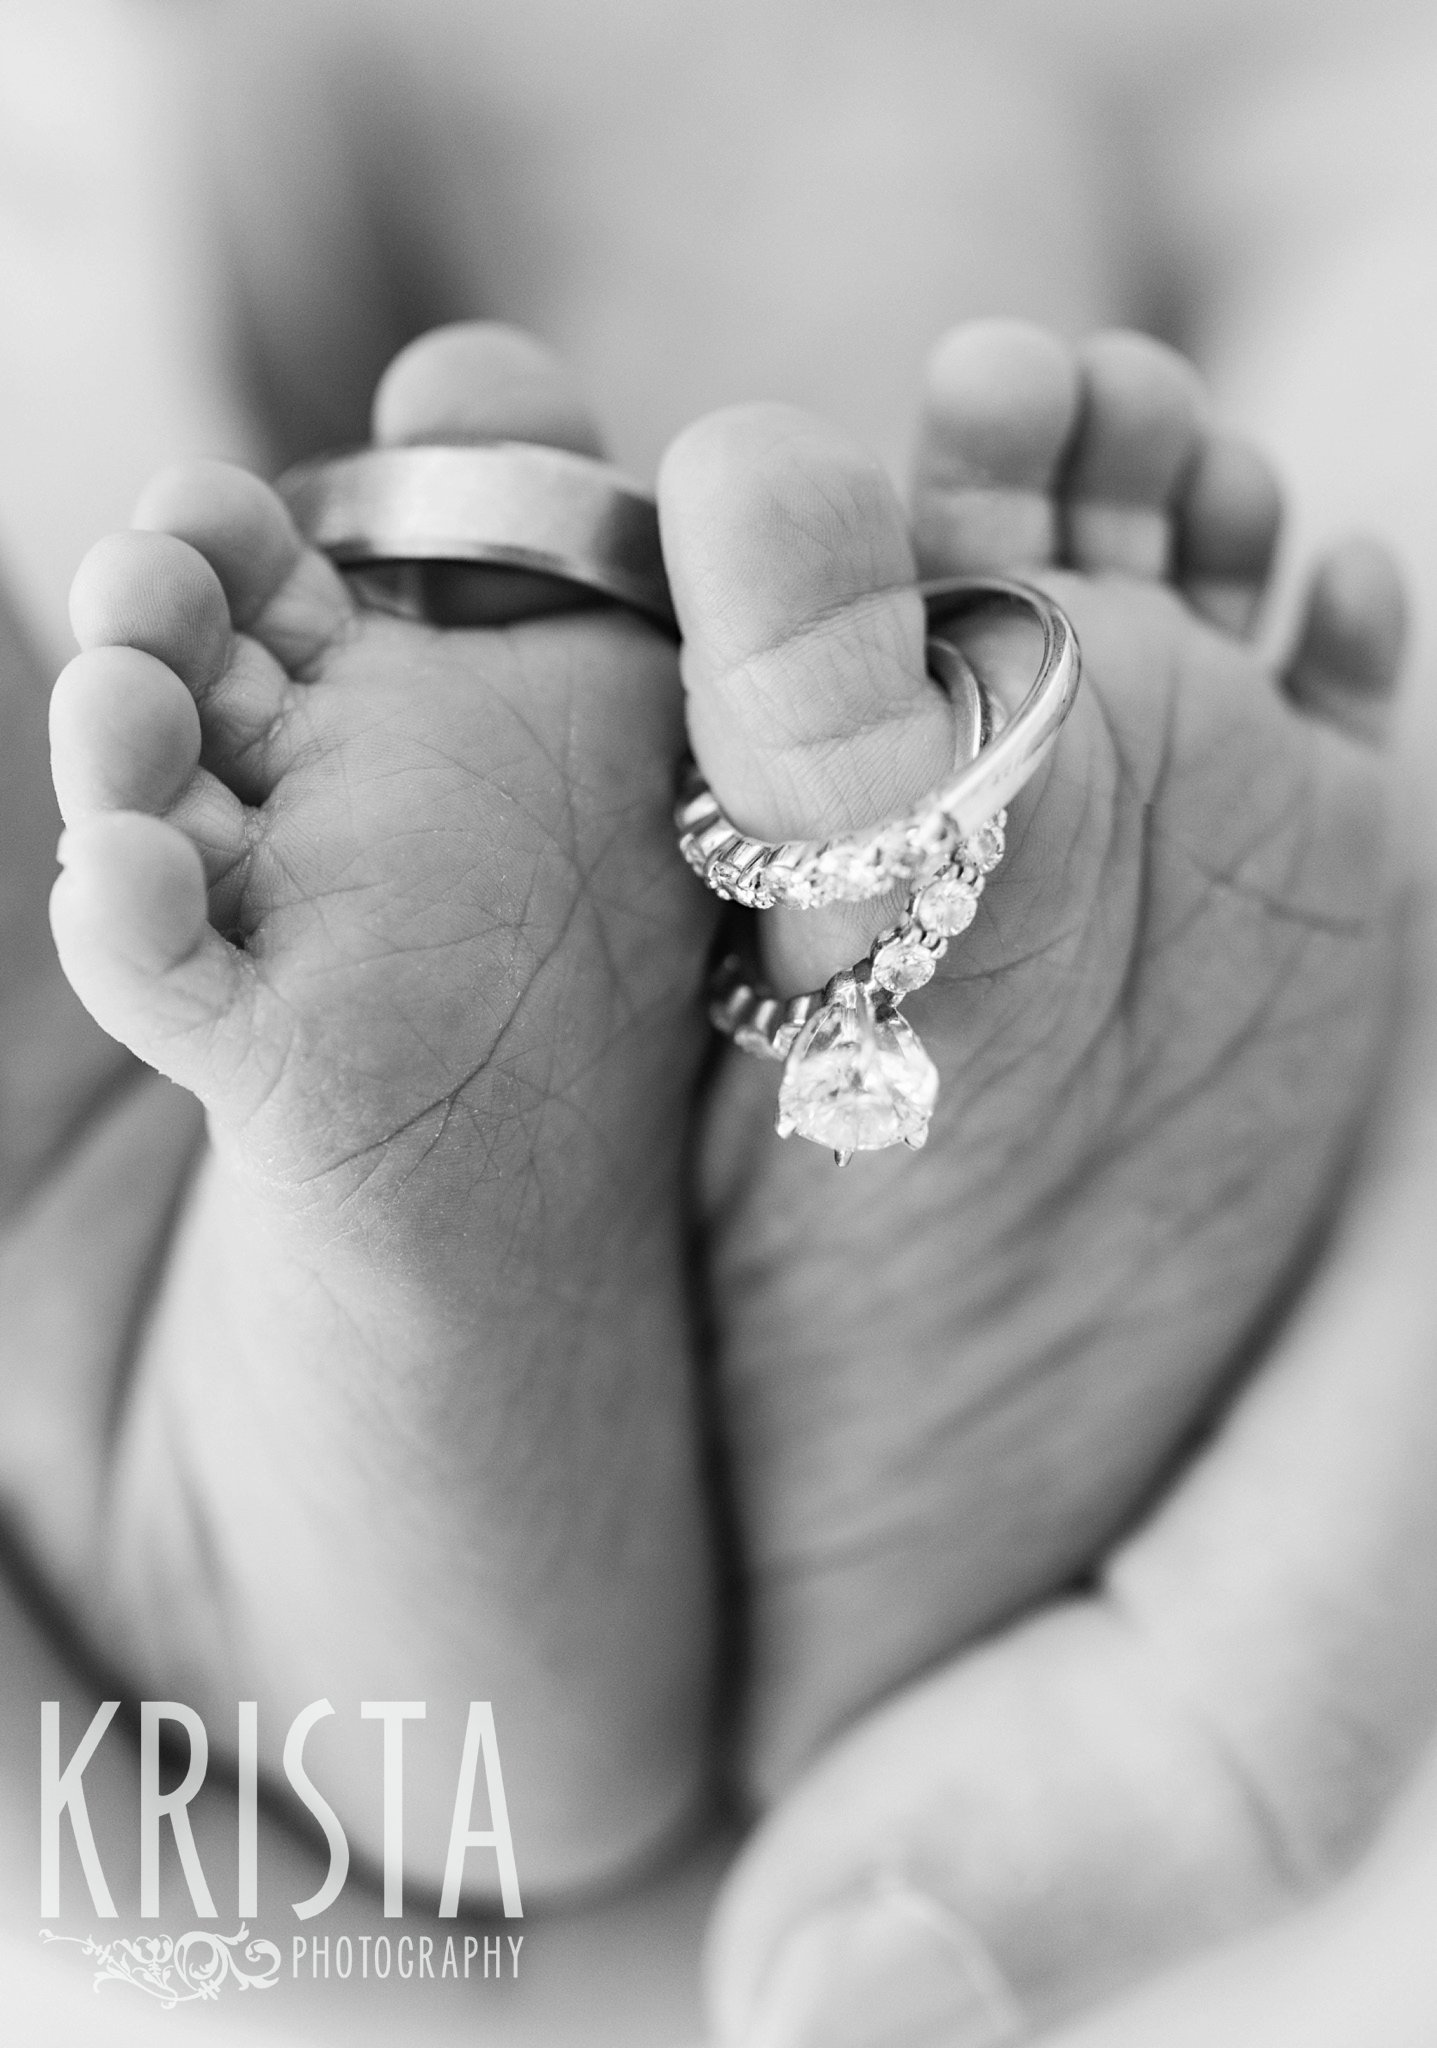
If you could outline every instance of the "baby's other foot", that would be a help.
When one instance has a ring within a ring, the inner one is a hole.
[[[52,718],[54,773],[67,825],[52,920],[65,971],[104,1027],[205,1104],[209,1138],[120,1408],[109,1494],[97,1516],[87,1624],[137,1689],[177,1693],[227,1727],[237,1698],[258,1698],[270,1765],[296,1708],[329,1696],[341,1711],[315,1740],[330,1795],[361,1848],[378,1857],[378,1732],[356,1713],[361,1698],[427,1700],[427,1724],[406,1739],[406,1858],[424,1882],[442,1873],[468,1701],[493,1700],[520,1868],[534,1887],[592,1881],[653,1850],[694,1802],[703,1775],[709,1593],[691,1423],[681,1175],[688,1105],[704,1040],[698,996],[709,930],[672,846],[669,812],[683,725],[673,648],[631,615],[610,607],[446,630],[362,609],[331,564],[302,545],[277,496],[244,472],[206,464],[161,477],[129,532],[99,544],[78,573],[72,608],[81,652],[57,683]],[[548,355],[512,331],[440,332],[399,358],[376,401],[379,433],[389,440],[518,437],[589,449],[593,431]],[[472,1886],[493,1891],[493,1859],[473,1855]]]
[[[1333,1203],[1373,1071],[1388,954],[1382,773],[1371,746],[1395,666],[1401,607],[1384,557],[1355,547],[1315,581],[1299,652],[1278,674],[1243,636],[1263,592],[1277,527],[1278,494],[1256,454],[1208,427],[1195,374],[1170,352],[1135,335],[1104,335],[1076,353],[1035,330],[1005,324],[960,331],[936,355],[925,424],[916,520],[922,572],[1026,574],[1068,609],[1083,649],[1086,680],[1050,763],[1011,807],[1007,856],[939,973],[904,1009],[942,1074],[927,1151],[862,1154],[840,1174],[822,1149],[772,1133],[779,1069],[733,1052],[714,1100],[705,1147],[711,1271],[751,1599],[753,1653],[748,1765],[761,1791],[780,1785],[824,1737],[896,1683],[1095,1565],[1261,1340]],[[697,757],[734,822],[765,838],[817,837],[900,813],[945,777],[954,745],[946,700],[924,676],[922,611],[900,508],[874,464],[818,422],[783,408],[744,408],[699,422],[669,451],[660,493]],[[863,954],[892,908],[764,912],[758,937],[768,978],[784,994],[815,987]],[[977,615],[961,629],[971,659],[1015,702],[1031,636]]]

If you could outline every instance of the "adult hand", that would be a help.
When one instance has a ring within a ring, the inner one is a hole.
[[[1437,1897],[1437,1759],[1435,1753],[1395,1824],[1350,1879],[1312,1909],[1214,1956],[1170,1974],[1053,2039],[1053,2048],[1211,2048],[1371,2048],[1426,2048],[1437,2033],[1437,1972],[1432,1939],[1433,1900]]]

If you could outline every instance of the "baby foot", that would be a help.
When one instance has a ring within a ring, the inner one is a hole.
[[[296,1708],[321,1697],[427,1699],[428,1722],[406,1741],[406,1856],[430,1883],[442,1872],[468,1700],[493,1700],[515,1838],[531,1886],[593,1881],[653,1848],[697,1796],[706,1713],[708,1588],[690,1406],[681,1175],[689,1102],[705,1040],[699,996],[709,925],[671,844],[672,781],[683,733],[673,648],[618,609],[540,615],[507,627],[441,629],[362,609],[336,570],[301,544],[277,496],[241,471],[201,464],[152,485],[133,531],[99,544],[76,578],[72,616],[83,651],[58,681],[52,716],[54,772],[67,827],[52,922],[67,975],[99,1023],[204,1103],[209,1139],[123,1405],[90,1619],[119,1668],[232,1722],[235,1698],[259,1698],[261,1730],[277,1746]],[[518,437],[592,449],[593,431],[547,354],[510,331],[478,328],[431,336],[397,360],[377,398],[378,432],[388,440]],[[377,1854],[376,1731],[343,1712],[326,1732],[325,1780],[358,1846]],[[447,616],[480,587],[456,571]],[[475,1883],[493,1886],[492,1858],[474,1856]]]
[[[1051,761],[1011,808],[1007,857],[936,979],[905,1006],[943,1078],[928,1150],[861,1155],[843,1174],[813,1145],[773,1137],[778,1068],[735,1053],[726,1059],[709,1122],[706,1168],[710,1277],[753,1607],[750,1772],[768,1793],[837,1727],[896,1683],[1087,1569],[1137,1509],[1278,1312],[1328,1208],[1367,1092],[1383,1005],[1383,796],[1377,755],[1356,736],[1379,725],[1399,630],[1390,572],[1371,552],[1348,551],[1314,585],[1299,653],[1279,676],[1242,637],[1264,587],[1277,526],[1278,496],[1258,457],[1207,427],[1194,374],[1171,353],[1136,336],[1103,336],[1077,354],[1030,328],[960,331],[935,358],[916,508],[922,572],[1024,573],[1055,595],[1076,624],[1087,678]],[[923,675],[923,621],[904,524],[885,480],[865,457],[816,421],[783,408],[743,408],[699,422],[669,451],[659,491],[697,758],[738,825],[765,838],[816,837],[903,813],[952,767],[948,703]],[[784,993],[815,987],[864,953],[892,908],[767,911],[758,922],[767,978]],[[1032,659],[1011,629],[973,620],[963,638],[978,671],[997,677]]]

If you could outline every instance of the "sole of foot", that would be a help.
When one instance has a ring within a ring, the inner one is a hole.
[[[534,616],[493,624],[493,579],[458,571],[435,594],[444,628],[367,610],[332,566],[302,544],[278,498],[255,477],[212,463],[163,475],[144,496],[134,530],[100,543],[77,574],[72,615],[82,651],[60,677],[51,707],[54,775],[67,826],[51,921],[69,980],[102,1026],[205,1104],[209,1138],[120,1419],[102,1586],[111,1641],[142,1645],[150,1676],[197,1661],[216,1699],[417,1694],[461,1712],[471,1695],[507,1703],[510,1805],[536,1886],[590,1882],[637,1858],[696,1796],[706,1718],[707,1579],[690,1399],[683,1176],[692,1089],[704,1049],[701,992],[708,910],[674,857],[669,813],[683,717],[672,646],[620,609],[563,610],[550,587],[506,593]],[[592,451],[595,432],[552,358],[512,330],[467,327],[432,335],[399,357],[378,393],[377,434],[387,441],[518,437]],[[431,1850],[442,1866],[454,1765],[447,1752],[432,1776]],[[368,1785],[372,1731],[352,1729],[336,1774]],[[224,1612],[198,1623],[216,1583]],[[369,1634],[352,1626],[361,1585]],[[157,1614],[155,1586],[180,1592]]]
[[[818,837],[899,813],[944,778],[954,746],[946,701],[926,677],[915,574],[1018,573],[1050,592],[1076,623],[1087,679],[1051,761],[1011,808],[1008,854],[938,976],[904,1010],[939,1066],[943,1088],[927,1151],[860,1155],[842,1175],[816,1147],[773,1138],[777,1070],[735,1053],[722,1074],[707,1132],[705,1206],[754,1634],[748,1767],[760,1795],[772,1794],[832,1732],[912,1673],[1089,1569],[1149,1495],[1260,1341],[1332,1205],[1370,1082],[1384,1015],[1385,794],[1378,748],[1401,639],[1401,600],[1384,555],[1355,543],[1318,570],[1294,655],[1278,672],[1247,637],[1268,580],[1281,502],[1261,457],[1212,425],[1196,374],[1170,351],[1135,334],[1102,334],[1077,351],[1026,325],[960,329],[934,355],[924,414],[913,532],[876,464],[824,424],[785,407],[738,408],[695,424],[667,455],[660,511],[682,627],[690,728],[701,767],[737,824],[766,838]],[[863,954],[892,907],[765,912],[759,934],[768,979],[785,992],[814,987]],[[973,664],[1009,697],[1030,653],[1009,627],[974,622],[964,639]]]

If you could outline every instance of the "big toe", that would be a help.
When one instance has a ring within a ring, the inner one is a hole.
[[[924,672],[924,613],[902,510],[878,463],[819,420],[792,408],[766,405],[728,409],[694,423],[669,449],[659,475],[659,505],[665,554],[684,641],[683,665],[693,750],[720,803],[741,829],[770,840],[820,838],[900,814],[945,778],[954,763],[954,723],[949,701]],[[847,907],[827,912],[774,912],[767,920],[769,974],[795,987],[817,985],[865,948],[874,914]]]
[[[474,321],[434,329],[409,345],[391,362],[377,390],[372,411],[375,441],[388,445],[434,441],[476,442],[509,438],[534,442],[596,456],[603,453],[600,432],[571,372],[556,353],[525,331],[499,323]]]
[[[604,452],[599,426],[570,369],[556,353],[525,331],[498,323],[473,320],[432,330],[406,347],[391,363],[377,390],[373,407],[373,436],[380,445],[517,441],[535,443],[597,458]],[[398,595],[402,609],[415,604],[434,622],[446,625],[504,624],[593,605],[593,594],[575,583],[524,569],[441,562],[386,570],[368,578],[371,592],[388,604]]]

